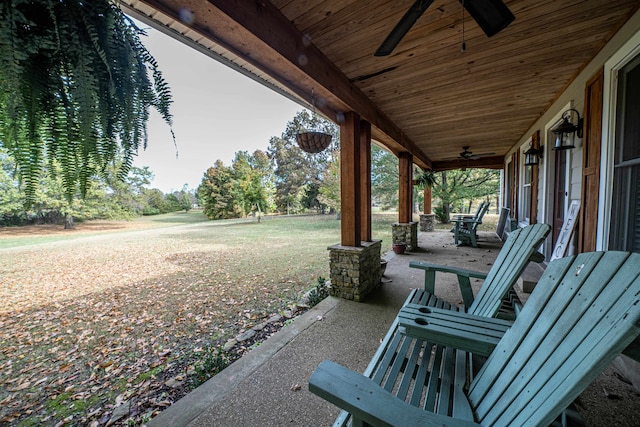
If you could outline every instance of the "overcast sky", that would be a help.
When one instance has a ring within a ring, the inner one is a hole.
[[[149,140],[146,151],[141,150],[133,165],[138,167],[149,166],[155,176],[152,186],[166,193],[172,190],[180,190],[185,183],[192,189],[197,188],[205,171],[219,159],[229,166],[236,151],[246,150],[252,153],[257,149],[266,150],[270,137],[282,135],[286,125],[303,107],[195,50],[141,23],[148,33],[142,40],[157,61],[167,82],[171,88],[174,102],[171,109],[174,119],[173,128],[176,136],[178,155],[176,160],[175,150],[168,127],[154,110],[148,124]]]

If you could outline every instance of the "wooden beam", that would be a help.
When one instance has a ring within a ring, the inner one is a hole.
[[[310,104],[314,91],[316,108],[336,123],[341,124],[347,111],[355,111],[379,130],[414,156],[418,165],[430,169],[431,161],[404,132],[387,116],[324,55],[312,42],[269,1],[215,0],[139,0],[143,3],[185,25],[203,37],[222,47],[270,76]],[[188,22],[181,18],[185,10],[190,12]],[[387,139],[382,137],[380,141],[387,145]]]
[[[424,191],[424,214],[431,214],[432,210],[432,188],[428,186],[425,186]]]
[[[441,161],[435,161],[432,163],[433,171],[443,171],[457,169],[482,168],[493,169],[504,169],[504,156],[491,156],[473,160],[458,159]]]
[[[361,209],[361,239],[368,242],[372,241],[371,194],[371,123],[364,121],[360,121],[360,137],[359,141],[360,161],[360,176],[361,180],[360,185]]]
[[[412,196],[413,192],[412,167],[413,160],[411,154],[406,152],[404,152],[399,154],[399,209],[398,222],[403,223],[408,223],[412,221]]]
[[[360,195],[361,191],[360,154],[360,118],[356,113],[350,112],[345,115],[344,120],[340,127],[341,148],[340,153],[340,164],[341,212],[341,245],[356,247],[361,246],[361,232],[362,228],[361,221],[361,200]]]

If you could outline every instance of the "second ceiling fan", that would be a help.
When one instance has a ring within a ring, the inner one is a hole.
[[[470,150],[470,146],[463,146],[463,151],[459,153],[459,158],[466,160],[476,160],[482,157],[492,156],[496,154],[494,152],[490,152],[479,154],[475,154],[471,151]]]
[[[500,0],[459,0],[467,11],[474,19],[489,38],[508,26],[515,18],[507,6]],[[417,0],[404,15],[384,41],[373,56],[386,56],[390,54],[418,19],[427,9],[433,2],[433,0]]]

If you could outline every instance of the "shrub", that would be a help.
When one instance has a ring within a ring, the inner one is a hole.
[[[194,372],[189,381],[191,388],[195,388],[197,387],[227,367],[231,362],[229,356],[225,353],[221,347],[209,347],[202,358],[194,365]]]
[[[434,213],[437,220],[441,223],[446,224],[450,223],[450,219],[449,215],[445,213],[444,208],[440,206],[433,208]]]
[[[318,283],[315,288],[310,291],[308,297],[308,303],[311,308],[316,305],[326,298],[329,294],[329,289],[324,278],[320,276],[318,279]]]

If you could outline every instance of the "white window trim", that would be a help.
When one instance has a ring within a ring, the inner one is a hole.
[[[530,217],[531,200],[533,196],[531,193],[531,188],[532,182],[529,183],[530,192],[529,208],[529,212],[522,211],[523,206],[522,205],[525,198],[524,195],[525,194],[524,189],[525,188],[524,179],[526,173],[530,168],[529,166],[525,166],[525,157],[524,153],[529,147],[533,140],[530,137],[519,149],[520,153],[519,157],[520,161],[519,168],[519,180],[518,178],[519,186],[518,190],[519,196],[518,201],[519,206],[517,207],[518,211],[519,225],[521,227],[525,227],[531,223],[531,218],[525,219],[524,216],[526,213],[526,217]]]
[[[618,72],[640,53],[640,31],[638,31],[604,64],[603,103],[601,157],[601,168],[599,192],[598,217],[596,244],[596,250],[607,250],[609,239],[609,226],[611,219],[611,214],[613,190],[616,114]]]
[[[506,204],[509,199],[508,194],[511,190],[510,186],[513,184],[510,182],[508,173],[507,173],[509,166],[512,162],[512,157],[510,154],[505,162],[504,175],[504,183],[506,184],[501,187],[503,189],[502,194],[502,206],[507,208]],[[510,218],[515,218],[515,212],[510,212]]]

